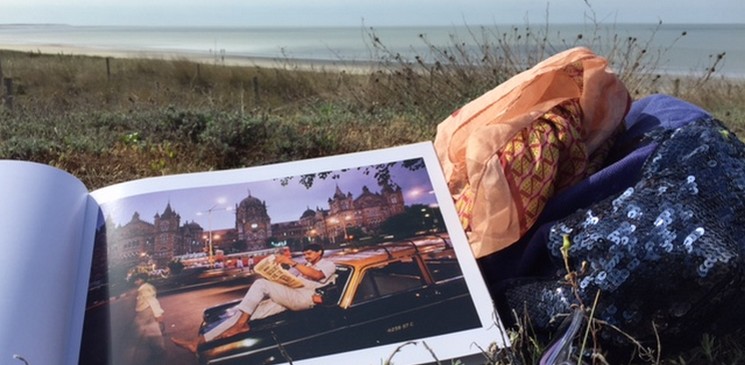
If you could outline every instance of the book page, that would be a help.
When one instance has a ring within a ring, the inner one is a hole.
[[[0,363],[15,363],[14,355],[21,356],[31,364],[68,364],[71,359],[69,348],[71,341],[70,335],[75,327],[79,327],[83,323],[72,323],[76,288],[79,272],[82,242],[93,238],[84,231],[84,222],[88,200],[88,192],[81,182],[71,175],[49,166],[33,163],[14,161],[0,161],[0,186],[2,206],[0,210],[0,232],[2,252],[0,256],[0,349]]]
[[[98,232],[79,364],[195,364],[204,363],[329,364],[379,364],[395,354],[393,363],[420,364],[435,360],[422,342],[433,349],[439,359],[464,359],[492,346],[504,346],[508,341],[459,222],[431,142],[399,147],[249,168],[150,178],[107,187],[90,193],[101,208],[105,223]],[[293,262],[312,267],[317,273],[303,276],[304,287],[293,288],[263,279],[256,266],[272,255],[288,255]],[[241,328],[240,312],[250,314],[249,324],[238,331],[227,331],[234,326]],[[138,292],[153,292],[147,304]],[[313,276],[318,285],[310,285]]]

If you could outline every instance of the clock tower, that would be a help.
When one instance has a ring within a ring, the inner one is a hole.
[[[155,214],[154,219],[155,233],[152,257],[156,261],[159,266],[165,265],[174,255],[176,245],[178,241],[179,228],[180,224],[180,215],[174,212],[171,207],[169,202],[162,214]]]

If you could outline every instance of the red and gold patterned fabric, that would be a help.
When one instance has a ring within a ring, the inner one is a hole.
[[[518,240],[535,222],[550,197],[563,188],[570,186],[591,174],[602,159],[613,134],[618,129],[630,103],[630,98],[623,84],[606,67],[608,62],[584,48],[575,48],[556,55],[511,79],[460,109],[439,125],[435,145],[462,223],[467,232],[475,255],[480,257],[499,250]]]

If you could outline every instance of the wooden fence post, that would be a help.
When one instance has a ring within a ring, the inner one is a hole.
[[[5,107],[11,110],[13,109],[13,82],[12,78],[3,78],[3,82],[5,86],[6,90],[6,94],[4,100]]]
[[[254,95],[255,97],[255,103],[257,106],[260,102],[260,97],[259,86],[258,77],[256,76],[255,75],[252,79]]]
[[[245,102],[245,94],[244,85],[243,81],[241,81],[240,86],[240,115],[242,120],[244,118]]]
[[[110,81],[111,77],[110,62],[110,57],[106,57],[105,61],[106,63],[107,81]]]

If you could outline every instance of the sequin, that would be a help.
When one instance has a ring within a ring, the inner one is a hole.
[[[687,253],[691,253],[693,249],[693,243],[704,234],[705,231],[703,227],[698,227],[685,238],[683,244],[686,249]]]
[[[649,324],[654,322],[658,329],[685,338],[731,323],[716,322],[723,318],[732,323],[745,323],[745,297],[742,293],[742,284],[745,280],[745,145],[730,132],[722,133],[723,127],[716,120],[699,120],[671,132],[661,131],[649,135],[659,146],[642,168],[640,181],[612,198],[597,202],[590,207],[560,219],[549,231],[548,248],[559,279],[566,274],[560,250],[563,234],[568,234],[574,243],[569,256],[570,268],[579,272],[582,261],[587,262],[587,271],[579,278],[577,295],[587,307],[593,302],[595,293],[601,292],[596,314],[601,320],[619,327],[637,339],[646,339],[654,343],[656,334]],[[538,318],[551,318],[569,309],[556,303],[576,303],[575,292],[563,290],[564,300],[556,290],[543,299],[555,301],[547,304],[541,299],[528,306]],[[622,342],[624,338],[611,332],[601,333],[601,338]],[[540,291],[532,290],[525,293],[525,297],[535,297]],[[562,280],[554,280],[552,284],[567,288]]]

